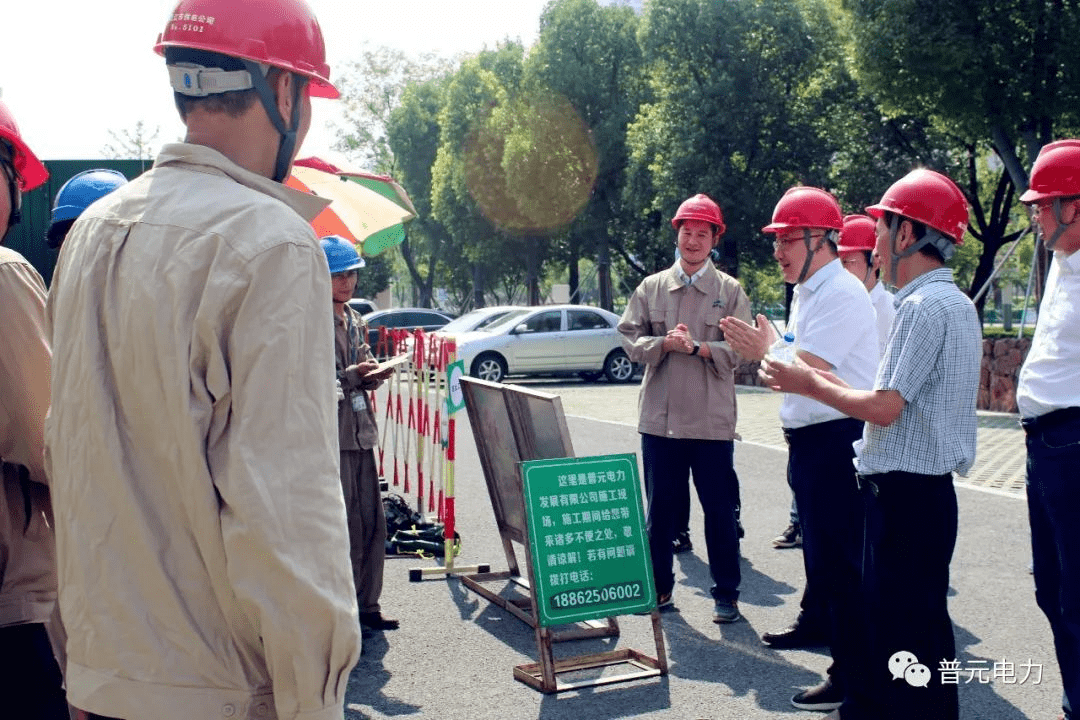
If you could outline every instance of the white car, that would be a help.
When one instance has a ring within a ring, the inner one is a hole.
[[[511,311],[498,321],[480,330],[457,335],[457,352],[471,376],[499,383],[508,375],[550,375],[575,373],[590,381],[605,375],[610,382],[626,382],[633,378],[637,369],[622,348],[622,335],[616,330],[620,317],[603,309],[579,305],[556,305],[515,309]]]
[[[453,320],[434,332],[434,334],[446,337],[451,336],[455,337],[464,333],[484,328],[497,322],[512,311],[529,309],[521,306],[505,305],[499,305],[474,309]]]

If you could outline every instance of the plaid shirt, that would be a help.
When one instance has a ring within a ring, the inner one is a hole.
[[[887,427],[866,423],[863,439],[856,443],[858,471],[864,475],[896,471],[935,475],[957,472],[965,475],[974,462],[976,449],[976,406],[982,351],[981,329],[974,306],[956,286],[949,269],[942,268],[919,275],[896,294],[897,309],[889,339],[875,382],[875,389],[897,390],[906,402],[900,417]]]

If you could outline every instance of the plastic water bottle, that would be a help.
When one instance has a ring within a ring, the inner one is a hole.
[[[791,363],[795,360],[797,352],[797,348],[795,344],[795,338],[794,334],[790,332],[786,332],[783,336],[776,341],[769,349],[768,354],[769,358],[787,363]]]

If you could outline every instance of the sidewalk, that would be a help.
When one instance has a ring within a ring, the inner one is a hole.
[[[1002,493],[1023,498],[1025,493],[1025,474],[1026,452],[1024,434],[1016,414],[978,411],[977,455],[975,464],[968,476],[955,478],[957,484],[994,493]],[[548,389],[540,384],[529,386],[561,395],[566,415],[577,415],[635,426],[638,385],[576,385],[566,383]],[[782,395],[765,389],[738,385],[738,431],[744,442],[787,451],[778,418]]]

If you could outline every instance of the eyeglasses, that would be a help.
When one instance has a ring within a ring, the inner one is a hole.
[[[331,276],[332,280],[343,279],[348,279],[358,277],[358,272],[355,268],[351,270],[349,270],[337,273],[332,273]]]
[[[774,251],[787,250],[794,244],[798,243],[800,244],[804,242],[804,237],[800,236],[799,237],[787,238],[777,238],[772,243]],[[810,235],[810,240],[821,240],[825,235],[818,233]]]

